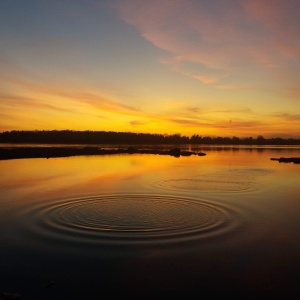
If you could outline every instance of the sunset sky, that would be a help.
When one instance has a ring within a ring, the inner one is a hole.
[[[1,0],[0,5],[0,131],[21,130],[47,130],[58,129],[144,132],[166,134],[180,133],[186,135],[244,137],[262,135],[266,137],[300,137],[300,0],[100,0]]]

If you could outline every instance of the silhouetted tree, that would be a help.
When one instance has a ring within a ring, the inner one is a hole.
[[[41,131],[35,130],[33,131],[7,131],[0,133],[0,143],[25,143],[58,144],[212,144],[235,145],[241,144],[246,145],[264,144],[275,145],[300,145],[300,139],[292,139],[294,138],[285,139],[277,137],[275,138],[267,139],[260,135],[255,138],[250,137],[240,138],[233,136],[232,138],[226,137],[215,137],[205,136],[203,137],[198,134],[195,134],[190,137],[179,134],[179,133],[171,135],[165,134],[158,134],[140,133],[104,131],[83,131],[61,130]]]

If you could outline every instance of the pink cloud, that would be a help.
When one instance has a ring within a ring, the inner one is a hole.
[[[300,24],[297,12],[300,8],[300,2],[296,0],[287,1],[273,0],[259,1],[261,0],[214,1],[170,0],[163,1],[155,0],[149,1],[123,0],[118,2],[117,9],[123,19],[137,28],[143,37],[157,47],[168,52],[172,57],[167,64],[171,69],[199,80],[204,83],[213,83],[217,81],[228,73],[233,73],[238,76],[242,75],[246,68],[256,68],[256,73],[261,69],[269,69],[271,76],[275,69],[281,68],[287,60],[300,59],[300,45],[296,42],[300,32]],[[180,65],[183,61],[201,65],[218,72],[213,78],[209,79],[206,74],[189,72]]]
[[[297,41],[300,34],[300,27],[299,16],[300,4],[298,0],[280,1],[282,0],[249,1],[243,0],[243,5],[250,18],[258,23],[263,27],[269,30],[270,34],[275,37],[272,40],[274,49],[280,53],[283,58],[287,58],[295,57],[299,59],[300,55],[300,47]]]
[[[278,0],[263,0],[265,1],[253,0],[251,1],[243,0],[242,3],[249,16],[253,20],[255,20],[269,27],[273,31],[279,34],[288,38],[294,38],[299,36],[300,31],[298,18],[300,5],[298,0],[290,0],[286,1]]]
[[[220,78],[216,76],[200,75],[195,75],[187,73],[187,76],[189,76],[198,80],[205,84],[210,84],[218,81],[219,79]]]

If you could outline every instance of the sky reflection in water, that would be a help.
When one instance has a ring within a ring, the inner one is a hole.
[[[290,164],[280,164],[276,161],[270,161],[270,157],[300,157],[300,149],[233,149],[205,149],[207,156],[175,157],[148,155],[124,155],[12,160],[0,162],[2,173],[0,180],[1,269],[4,270],[1,277],[3,291],[16,291],[26,299],[59,299],[72,297],[76,299],[95,299],[106,294],[111,296],[120,291],[133,298],[149,299],[166,294],[176,296],[188,293],[218,295],[279,296],[295,296],[299,291],[297,284],[300,246],[298,217],[300,212],[300,165]],[[48,289],[43,288],[45,282],[52,280],[56,283]]]

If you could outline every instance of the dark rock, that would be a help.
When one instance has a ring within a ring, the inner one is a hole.
[[[276,160],[280,163],[289,163],[300,164],[300,157],[296,157],[288,158],[280,157],[282,158],[270,158],[270,160]]]
[[[206,156],[206,153],[204,153],[200,152],[199,154],[198,152],[198,156]]]
[[[48,281],[44,286],[44,288],[48,288],[54,285],[54,281],[50,280],[52,281]]]
[[[16,293],[3,292],[2,295],[4,299],[13,300],[17,300],[21,299],[21,295]]]
[[[181,151],[180,154],[182,156],[191,156],[192,154],[196,154],[195,153],[187,151]]]

